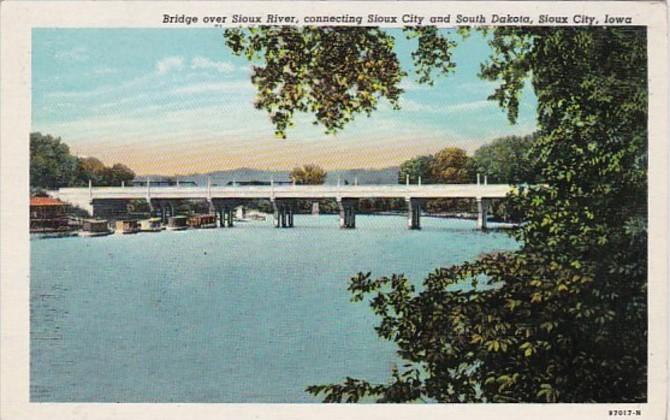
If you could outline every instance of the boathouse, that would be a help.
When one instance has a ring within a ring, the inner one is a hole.
[[[68,205],[60,200],[49,197],[30,197],[30,232],[41,232],[64,231],[70,229],[66,212]]]
[[[188,225],[194,228],[211,228],[216,227],[216,215],[212,214],[200,214],[191,216],[188,220]]]

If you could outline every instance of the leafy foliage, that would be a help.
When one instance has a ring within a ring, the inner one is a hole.
[[[466,183],[471,182],[471,162],[465,150],[455,147],[448,147],[441,150],[434,155],[431,165],[431,179],[436,183]]]
[[[287,129],[292,126],[295,112],[312,113],[315,118],[313,123],[323,125],[327,134],[334,134],[354,119],[357,114],[370,115],[377,107],[380,99],[386,98],[394,109],[400,109],[399,99],[404,90],[399,87],[400,81],[408,74],[402,69],[394,50],[395,38],[377,27],[317,27],[262,26],[249,28],[229,28],[224,34],[226,44],[236,55],[243,56],[253,63],[251,80],[257,89],[255,107],[268,112],[278,137],[286,138]],[[412,55],[418,82],[432,85],[434,74],[449,74],[455,67],[450,53],[457,43],[443,35],[434,27],[406,27],[404,31],[407,39],[417,39],[417,49]],[[467,28],[458,30],[463,37],[469,33]]]
[[[319,185],[324,183],[327,175],[326,171],[319,166],[315,164],[306,164],[301,167],[296,167],[290,172],[290,176],[291,180],[297,184],[306,185]]]
[[[287,128],[291,126],[295,111],[312,113],[315,118],[314,123],[323,125],[328,133],[333,133],[342,128],[359,113],[369,114],[376,109],[380,98],[386,98],[396,109],[402,89],[398,85],[405,74],[401,69],[394,49],[394,38],[378,28],[362,27],[331,28],[262,26],[258,28],[240,29],[227,29],[225,33],[226,43],[236,55],[243,55],[256,64],[252,68],[252,81],[257,87],[255,107],[268,112],[275,127],[277,136],[285,138]]]
[[[490,183],[504,183],[513,185],[524,183],[533,184],[539,181],[539,170],[534,155],[530,153],[537,134],[527,136],[511,136],[495,139],[491,143],[483,145],[475,151],[473,158],[473,167],[476,172],[487,176]]]
[[[30,186],[48,189],[53,189],[70,185],[77,181],[78,163],[76,158],[70,154],[69,147],[59,138],[55,138],[50,135],[43,135],[40,133],[30,133]]]
[[[39,133],[30,133],[30,183],[32,189],[54,189],[63,187],[86,186],[90,179],[94,185],[119,185],[123,182],[129,182],[135,178],[135,173],[125,165],[117,163],[108,168],[99,159],[92,157],[79,158],[70,154],[69,148],[61,139]]]
[[[471,159],[463,149],[455,147],[447,147],[432,155],[428,155],[418,156],[401,163],[397,182],[404,184],[409,177],[410,183],[418,183],[420,179],[423,184],[442,183],[463,183],[472,182],[472,163]]]
[[[526,223],[515,234],[521,245],[519,251],[489,255],[457,266],[438,269],[417,289],[402,275],[372,279],[370,273],[354,276],[349,287],[356,302],[370,296],[370,305],[381,320],[376,330],[380,337],[395,342],[406,365],[391,372],[389,383],[375,384],[349,377],[343,383],[311,386],[306,391],[324,396],[327,402],[354,402],[374,397],[380,402],[402,402],[420,400],[451,402],[641,402],[646,400],[647,340],[647,72],[645,28],[630,27],[498,27],[488,32],[493,55],[481,68],[480,77],[499,83],[490,98],[506,109],[511,122],[517,119],[521,88],[530,79],[538,100],[538,124],[541,131],[530,152],[541,171],[542,185],[521,188],[507,198],[510,207],[524,215]],[[418,48],[414,56],[422,83],[432,80],[431,66],[440,73],[449,73],[448,52],[452,46],[441,31],[424,31],[422,43],[439,47]],[[289,110],[316,112],[325,104],[329,108],[357,111],[346,96],[339,107],[314,95],[303,95],[299,105],[282,102]],[[318,89],[337,89],[339,76],[300,64],[302,83],[326,83]],[[264,29],[261,43],[244,43],[246,53],[263,53],[271,63],[282,48],[268,50],[273,33]],[[385,79],[385,86],[396,86],[404,74],[395,64],[387,73],[376,67],[374,78]],[[350,120],[352,115],[331,113],[324,123],[334,131]],[[354,78],[351,66],[325,66],[328,72],[342,73],[346,81]],[[324,36],[338,31],[349,36],[361,36],[357,30],[324,29]],[[287,48],[299,64],[306,60],[296,52],[306,44]],[[345,51],[340,58],[356,56],[354,49],[334,43]],[[387,39],[379,29],[364,29],[374,34],[374,40]],[[263,78],[261,85],[284,86],[283,72],[275,85]],[[303,30],[314,38],[320,29]],[[400,91],[394,91],[392,97],[396,106]],[[366,58],[368,44],[359,53]],[[430,174],[445,177],[444,171]]]
[[[424,155],[415,157],[404,162],[400,165],[398,177],[398,183],[403,184],[407,182],[408,178],[410,183],[417,184],[420,178],[422,183],[427,184],[433,183],[431,169],[434,159],[432,155]]]

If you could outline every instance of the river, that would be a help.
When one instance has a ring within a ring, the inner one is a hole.
[[[514,249],[518,244],[502,232],[476,232],[473,221],[422,217],[422,231],[408,231],[404,216],[357,216],[356,230],[339,230],[336,216],[296,216],[294,229],[274,229],[270,221],[239,223],[232,229],[215,229],[85,238],[36,239],[31,241],[31,402],[320,402],[303,390],[307,385],[337,382],[348,376],[385,382],[394,363],[400,365],[394,345],[377,337],[373,328],[378,322],[366,303],[351,303],[347,287],[352,274],[371,271],[374,277],[403,272],[417,284],[436,267],[456,264],[489,251]]]

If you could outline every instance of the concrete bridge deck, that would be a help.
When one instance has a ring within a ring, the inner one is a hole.
[[[65,201],[120,199],[203,199],[222,198],[255,199],[280,199],[284,198],[301,199],[352,198],[473,198],[477,199],[490,198],[503,198],[512,190],[513,186],[502,184],[431,184],[429,185],[348,185],[335,186],[328,185],[234,186],[191,187],[187,186],[155,187],[116,187],[62,188],[49,194]]]
[[[292,225],[294,207],[291,203],[298,199],[312,200],[327,199],[336,199],[340,208],[342,227],[355,228],[355,209],[358,199],[373,198],[404,198],[408,204],[408,224],[410,228],[420,228],[419,216],[422,202],[428,199],[448,198],[455,199],[474,199],[478,201],[479,215],[478,226],[484,229],[486,225],[486,213],[489,200],[503,198],[514,188],[510,185],[500,184],[435,184],[425,185],[396,184],[392,185],[281,185],[259,186],[186,186],[104,187],[64,188],[48,193],[52,196],[93,213],[96,205],[102,205],[106,202],[145,199],[149,204],[162,203],[181,200],[198,199],[207,200],[217,212],[239,204],[245,200],[266,199],[271,201],[275,209],[275,225]],[[222,218],[230,215],[222,213]],[[282,222],[285,217],[289,222]]]

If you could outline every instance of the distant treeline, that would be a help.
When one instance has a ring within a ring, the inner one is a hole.
[[[128,167],[120,163],[116,163],[109,167],[105,165],[98,159],[94,157],[87,157],[81,158],[71,154],[69,148],[60,138],[35,132],[30,134],[30,182],[31,190],[36,191],[66,187],[87,186],[90,179],[94,185],[119,185],[123,182],[129,182],[135,178],[135,173]]]
[[[481,175],[482,183],[485,175],[490,183],[518,184],[525,183],[531,184],[538,181],[540,171],[533,158],[529,153],[537,135],[533,134],[526,136],[509,136],[496,139],[478,148],[472,157],[468,156],[465,150],[455,147],[447,147],[432,155],[418,156],[401,163],[398,178],[398,183],[404,183],[409,179],[409,183],[416,184],[420,181],[424,184],[447,183],[472,183],[476,181],[477,173]]]

